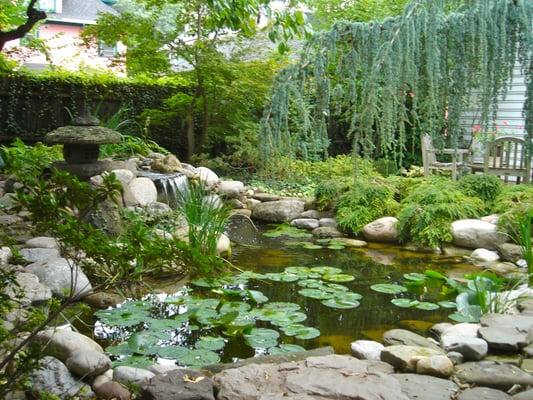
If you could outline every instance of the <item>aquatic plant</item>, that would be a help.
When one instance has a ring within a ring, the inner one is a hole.
[[[528,211],[528,213],[519,221],[520,237],[520,243],[522,247],[522,251],[523,257],[527,263],[528,273],[528,282],[529,286],[533,286],[533,253],[532,246],[533,212],[533,208]]]

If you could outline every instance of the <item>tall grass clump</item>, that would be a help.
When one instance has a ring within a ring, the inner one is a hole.
[[[498,224],[502,230],[508,234],[513,241],[520,244],[520,230],[519,221],[524,220],[528,214],[533,208],[533,185],[527,184],[508,186],[502,192],[495,200],[492,212],[500,214]]]
[[[533,222],[533,209],[530,209],[526,215],[519,221],[520,239],[520,244],[522,247],[522,251],[523,257],[527,263],[528,271],[528,282],[529,286],[533,286],[533,252],[531,240],[532,240]]]
[[[484,204],[479,198],[469,197],[460,191],[447,184],[433,184],[427,183],[417,187],[403,201],[398,215],[399,223],[400,239],[404,241],[411,240],[420,245],[433,247],[437,246],[442,242],[448,242],[452,240],[451,223],[456,220],[468,218],[478,218],[484,210]]]

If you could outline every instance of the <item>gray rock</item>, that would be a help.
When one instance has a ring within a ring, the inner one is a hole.
[[[172,365],[154,364],[148,368],[149,371],[154,373],[155,375],[167,373],[178,369],[182,369],[182,368],[174,364],[175,365]]]
[[[375,341],[367,340],[357,340],[351,344],[351,352],[353,356],[359,359],[380,361],[381,352],[384,348],[383,344]]]
[[[330,213],[326,212],[323,212],[312,209],[305,211],[300,214],[300,218],[310,218],[319,220],[323,218],[326,218],[330,216]]]
[[[127,388],[123,385],[117,382],[112,381],[108,381],[102,383],[98,385],[93,385],[93,389],[95,393],[99,399],[108,400],[131,400],[131,394]]]
[[[442,355],[426,357],[419,360],[416,364],[416,373],[421,374],[430,375],[443,378],[446,378],[452,375],[454,371],[454,365],[450,359],[446,356]]]
[[[505,261],[513,262],[514,263],[523,258],[523,251],[521,246],[516,244],[510,243],[504,243],[498,246],[498,250],[501,255],[502,259]]]
[[[0,198],[0,209],[4,209],[9,210],[14,207],[15,207],[17,203],[15,199],[16,199],[16,195],[13,193],[8,193],[1,197]]]
[[[278,195],[267,193],[254,193],[252,197],[254,197],[252,198],[261,202],[267,202],[276,201],[280,200],[280,197]]]
[[[491,350],[502,351],[518,351],[532,342],[528,337],[528,333],[533,327],[533,316],[519,315],[485,314],[480,321],[482,326],[477,334],[487,341]]]
[[[490,327],[499,327],[503,326],[508,327],[512,327],[521,332],[528,332],[533,326],[533,316],[522,315],[502,314],[489,313],[482,316],[480,320],[481,326]]]
[[[124,187],[123,192],[123,198],[125,207],[141,205],[139,206],[145,206],[153,202],[157,201],[157,190],[155,185],[151,179],[144,177],[139,177],[133,179],[128,185]]]
[[[92,291],[92,286],[87,277],[79,266],[71,266],[72,263],[63,258],[51,258],[43,261],[32,263],[26,267],[26,270],[36,275],[42,284],[49,287],[54,295],[65,298],[71,296],[71,288],[73,288],[73,295],[77,297],[82,297]]]
[[[145,207],[146,212],[153,215],[159,215],[172,212],[171,208],[168,204],[156,201],[149,204]]]
[[[152,170],[168,174],[178,172],[182,170],[182,165],[175,155],[170,154],[160,158],[154,159],[150,166]]]
[[[44,347],[42,349],[44,354],[56,357],[62,361],[66,361],[74,352],[83,350],[88,352],[95,351],[103,354],[104,352],[101,346],[88,337],[79,333],[65,329],[48,329],[38,333],[34,339]]]
[[[442,253],[447,256],[452,257],[457,257],[470,256],[471,252],[469,249],[458,247],[448,244],[444,244],[442,247]]]
[[[366,241],[348,238],[342,237],[335,239],[335,242],[340,243],[345,246],[348,247],[364,247],[368,245]]]
[[[475,249],[479,248],[483,248],[491,250],[495,250],[504,243],[508,241],[508,236],[498,231],[498,226],[485,221],[474,219],[466,219],[452,222],[452,229],[453,243],[458,246]]]
[[[111,361],[108,356],[97,351],[84,349],[72,352],[65,362],[65,364],[70,371],[78,376],[83,378],[100,375],[111,368]]]
[[[206,376],[197,371],[186,369],[180,369],[157,375],[141,386],[141,396],[143,400],[215,400],[212,380]]]
[[[441,322],[443,323],[438,323],[432,326],[429,331],[432,335],[437,338],[440,338],[442,334],[453,326],[453,324],[445,322]]]
[[[81,399],[88,399],[93,398],[94,394],[89,386],[81,382],[71,374],[65,365],[56,358],[47,356],[42,359],[43,368],[32,372],[29,377],[31,384],[31,391],[40,399],[40,395],[49,394],[55,395],[62,399],[78,396]]]
[[[121,183],[122,187],[124,187],[130,183],[134,178],[135,176],[132,171],[131,171],[127,169],[115,169],[110,172],[110,173],[114,174],[116,179]]]
[[[313,236],[317,237],[318,238],[338,238],[343,236],[343,234],[335,228],[331,227],[327,227],[323,226],[325,227],[321,227],[315,228],[312,232]]]
[[[449,380],[433,377],[428,375],[406,374],[394,374],[393,376],[400,384],[403,392],[410,400],[452,400],[459,389],[455,383]]]
[[[500,217],[498,214],[493,214],[485,216],[484,216],[479,219],[481,220],[493,224],[497,225]]]
[[[220,181],[217,187],[217,191],[222,195],[230,198],[234,198],[239,196],[244,190],[244,184],[239,181]]]
[[[251,198],[253,199],[248,199],[246,202],[246,207],[251,210],[252,210],[259,204],[261,204],[261,201]]]
[[[375,242],[379,242],[394,243],[398,242],[399,233],[397,227],[398,219],[394,217],[382,217],[364,226],[362,233],[366,240]]]
[[[512,398],[508,394],[499,390],[484,387],[468,388],[460,394],[457,398],[457,400],[509,400]]]
[[[20,250],[20,255],[27,261],[33,263],[47,260],[52,258],[56,258],[60,257],[59,249],[54,248],[25,248]]]
[[[488,351],[488,345],[486,341],[478,337],[478,333],[480,326],[479,324],[465,323],[460,323],[450,327],[443,332],[440,339],[441,345],[446,352],[458,352],[462,354],[465,360],[480,360],[484,358]]]
[[[0,248],[0,266],[4,266],[8,265],[9,262],[12,257],[12,252],[10,248],[5,246]]]
[[[208,168],[204,167],[199,167],[195,169],[197,173],[200,181],[205,185],[207,189],[213,188],[219,181],[219,177],[213,171]]]
[[[27,241],[26,240],[25,246],[29,248],[40,248],[55,249],[59,249],[59,245],[58,240],[52,237],[40,236],[41,237],[36,237],[32,238]]]
[[[476,261],[485,262],[489,263],[498,261],[500,258],[497,252],[489,250],[482,248],[478,248],[471,253],[470,257]]]
[[[383,336],[383,344],[386,346],[398,345],[415,346],[430,348],[434,350],[442,352],[442,349],[436,344],[432,341],[417,334],[407,330],[401,329],[391,329],[393,330],[386,331]]]
[[[333,218],[320,218],[318,222],[319,222],[319,226],[324,227],[330,227],[337,228],[338,226],[336,220]]]
[[[510,262],[496,262],[498,263],[491,264],[487,266],[487,269],[493,272],[498,275],[503,276],[513,273],[518,271],[518,266]]]
[[[405,372],[415,372],[417,362],[423,357],[428,357],[442,355],[442,351],[437,351],[433,349],[417,346],[395,345],[392,346],[388,346],[383,349],[381,353],[381,360],[390,364],[400,371]]]
[[[298,217],[304,209],[304,202],[297,200],[279,200],[277,201],[271,201],[262,203],[255,206],[252,212],[252,218],[273,222],[288,222]]]
[[[145,369],[137,368],[126,366],[119,366],[113,369],[113,380],[120,383],[127,384],[133,384],[140,385],[146,382],[155,376],[155,374]]]
[[[451,351],[446,354],[449,359],[451,360],[454,365],[456,365],[460,364],[464,362],[464,357],[461,353],[453,351]]]
[[[307,218],[298,218],[291,221],[290,225],[300,228],[312,230],[319,227],[319,221],[315,219]]]
[[[17,285],[8,285],[5,290],[5,294],[12,298],[16,298],[22,305],[27,306],[31,304],[44,302],[50,299],[52,295],[50,288],[40,283],[39,279],[36,275],[29,273],[17,273],[15,277]]]
[[[516,384],[526,386],[533,385],[533,376],[517,367],[509,364],[500,364],[490,361],[482,361],[478,362],[468,362],[457,366],[455,377],[466,383],[495,388],[503,390],[507,390]]]
[[[514,395],[512,397],[513,400],[532,400],[533,398],[533,389],[528,390]]]

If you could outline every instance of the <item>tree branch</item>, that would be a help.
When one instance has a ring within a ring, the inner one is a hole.
[[[12,30],[8,31],[0,31],[0,51],[2,51],[6,43],[6,42],[21,38],[22,38],[34,27],[36,23],[47,18],[46,12],[34,8],[37,0],[31,0],[27,7],[26,13],[27,19],[25,23]]]

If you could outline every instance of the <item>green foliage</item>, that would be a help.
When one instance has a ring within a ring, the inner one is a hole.
[[[421,177],[417,177],[411,178],[412,177],[394,176],[390,176],[386,178],[387,183],[394,187],[395,191],[395,201],[402,202],[406,197],[410,195],[413,190],[420,185],[427,182],[426,178]]]
[[[122,135],[120,143],[114,144],[108,144],[100,146],[100,155],[103,159],[108,157],[121,160],[126,159],[140,155],[145,156],[153,152],[156,152],[164,154],[169,154],[168,150],[160,146],[154,141],[142,137],[127,135]]]
[[[502,230],[510,235],[511,239],[518,243],[520,242],[520,234],[519,221],[523,221],[533,207],[533,186],[529,184],[523,184],[506,187],[500,195],[496,198],[492,211],[500,215],[498,224]]]
[[[468,196],[479,198],[486,203],[489,209],[498,195],[502,192],[503,185],[499,177],[492,175],[469,174],[462,177],[458,182],[459,189]]]
[[[22,177],[27,176],[40,176],[46,168],[49,168],[53,162],[62,159],[62,146],[58,145],[50,147],[39,142],[34,146],[25,145],[21,139],[16,138],[10,146],[4,146],[0,147],[0,155],[4,160],[6,164],[5,168],[6,172],[16,174]]]
[[[339,225],[342,229],[358,234],[363,228],[367,224],[383,216],[394,216],[398,211],[399,205],[394,199],[394,191],[380,180],[361,180],[355,182],[352,188],[340,197],[337,206],[336,218]]]
[[[335,208],[339,200],[341,195],[348,191],[350,188],[350,184],[341,181],[333,180],[326,180],[319,183],[316,188],[314,193],[316,201],[316,208],[319,210],[327,210]]]
[[[377,172],[381,175],[385,177],[391,176],[392,175],[396,175],[399,173],[399,169],[396,162],[393,160],[383,158],[378,160],[374,161],[374,166]]]
[[[529,286],[533,286],[533,252],[532,245],[533,215],[533,208],[528,211],[525,217],[521,220],[519,220],[520,240],[520,245],[522,246],[522,250],[523,256],[526,261],[528,268],[528,280]]]
[[[403,200],[398,214],[400,238],[404,241],[411,240],[420,245],[432,247],[438,246],[442,242],[448,242],[452,241],[451,228],[451,223],[456,220],[468,218],[476,218],[480,216],[484,208],[483,204],[480,199],[467,196],[449,184],[422,184],[413,189],[410,195]]]

